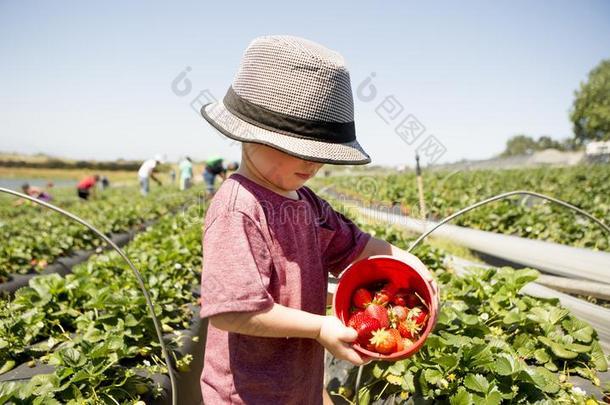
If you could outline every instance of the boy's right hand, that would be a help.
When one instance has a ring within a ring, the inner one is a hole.
[[[322,322],[319,333],[316,340],[332,354],[336,358],[348,361],[357,366],[370,362],[369,358],[360,354],[351,347],[351,343],[357,339],[358,335],[355,329],[345,326],[336,316],[324,316]]]

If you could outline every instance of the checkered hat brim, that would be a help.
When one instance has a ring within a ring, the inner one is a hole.
[[[240,119],[227,110],[222,101],[204,105],[201,110],[202,116],[216,129],[229,138],[242,142],[252,142],[266,145],[303,159],[322,163],[342,165],[358,165],[370,163],[371,159],[356,140],[348,143],[337,144],[293,137],[258,127]]]

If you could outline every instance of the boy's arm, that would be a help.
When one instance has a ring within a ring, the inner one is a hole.
[[[231,312],[214,315],[209,318],[211,324],[218,329],[241,334],[264,337],[280,338],[284,337],[305,338],[315,339],[327,349],[334,356],[340,359],[349,361],[356,365],[364,364],[367,360],[358,354],[349,344],[357,339],[357,333],[354,329],[344,326],[339,319],[333,316],[322,316],[287,307],[274,303],[271,307],[263,311],[249,312]]]

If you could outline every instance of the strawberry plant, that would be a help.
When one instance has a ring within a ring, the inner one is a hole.
[[[561,168],[537,168],[502,170],[483,170],[454,172],[428,171],[424,173],[425,197],[429,219],[437,220],[453,213],[462,208],[493,195],[514,190],[531,190],[559,198],[569,202],[589,212],[606,223],[610,223],[610,169],[607,164]],[[480,208],[456,219],[455,224],[483,230],[601,250],[610,251],[610,241],[600,228],[574,213],[556,205],[528,197],[499,201]],[[319,184],[332,185],[336,190],[365,204],[380,203],[387,205],[400,204],[406,214],[420,218],[417,185],[414,172],[381,176],[342,176],[316,179]],[[364,188],[362,184],[376,186]]]
[[[583,377],[599,387],[600,381],[596,373],[608,370],[608,358],[603,352],[593,328],[570,314],[569,310],[562,308],[557,299],[534,298],[520,294],[521,288],[538,277],[538,272],[530,269],[516,270],[510,268],[492,269],[472,269],[466,276],[458,276],[445,266],[444,253],[423,243],[414,252],[436,276],[440,288],[442,305],[436,327],[420,351],[408,359],[392,362],[374,362],[364,366],[362,382],[359,393],[361,405],[373,400],[393,398],[398,401],[414,398],[416,402],[447,403],[454,405],[516,403],[560,404],[586,403],[587,396],[574,389],[569,377],[575,375]],[[339,205],[339,209],[366,231],[405,249],[411,240],[404,232],[392,227],[358,220],[351,211]],[[353,368],[341,391],[354,393],[357,368]]]
[[[79,224],[49,210],[41,211],[39,207],[27,207],[31,212],[27,215],[22,215],[0,223],[0,238],[3,242],[0,246],[0,283],[7,280],[11,274],[21,274],[43,270],[57,258],[67,255],[76,250],[86,250],[95,248],[103,243],[91,232]],[[147,198],[143,198],[133,189],[116,189],[102,195],[100,199],[67,207],[70,211],[88,221],[107,234],[129,231],[149,220],[156,219],[179,207],[195,197],[196,190],[185,193],[173,193],[163,189],[157,190]]]
[[[27,383],[0,383],[0,402],[29,403],[113,403],[138,400],[143,393],[155,393],[156,387],[149,378],[142,377],[144,371],[166,373],[152,323],[134,276],[118,255],[109,252],[93,257],[87,262],[75,267],[72,273],[63,278],[56,274],[33,277],[28,287],[20,289],[11,300],[3,302],[0,312],[0,371],[5,372],[19,364],[27,363],[52,365],[55,371],[50,374],[39,374]],[[155,303],[156,313],[164,329],[178,334],[170,343],[170,348],[175,350],[181,341],[178,331],[189,326],[195,301],[192,290],[198,283],[201,263],[201,220],[203,213],[195,206],[191,215],[166,216],[151,228],[138,236],[126,247],[126,252],[140,270]],[[177,369],[188,368],[189,356],[179,357],[175,354]]]

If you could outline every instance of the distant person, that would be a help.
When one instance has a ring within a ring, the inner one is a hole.
[[[108,177],[104,175],[104,176],[101,177],[100,183],[100,187],[102,191],[108,188],[110,184]]]
[[[95,187],[97,183],[100,179],[100,176],[96,174],[97,175],[88,176],[81,180],[77,185],[77,193],[78,197],[84,200],[88,200],[90,196],[95,194]]]
[[[238,166],[236,162],[231,163],[225,168],[223,164],[223,158],[219,157],[212,157],[205,161],[205,165],[203,174],[203,178],[206,185],[206,189],[209,194],[213,194],[215,189],[215,184],[216,176],[220,176],[224,182],[227,177],[227,171],[233,171],[237,170]]]
[[[155,176],[155,171],[158,165],[163,164],[163,158],[158,154],[155,158],[144,161],[138,171],[139,182],[140,186],[140,191],[143,196],[147,196],[149,192],[149,182],[151,178],[160,186],[162,185],[161,181]]]
[[[42,201],[47,202],[51,201],[52,197],[49,193],[38,187],[32,186],[28,183],[23,183],[21,187],[24,194]],[[20,199],[15,202],[15,205],[20,205],[27,202],[28,200]]]
[[[181,161],[179,165],[180,175],[180,190],[185,190],[190,188],[192,184],[193,172],[193,167],[191,158],[187,156]]]
[[[170,172],[171,183],[174,184],[176,179],[176,174],[175,170],[172,169]]]

